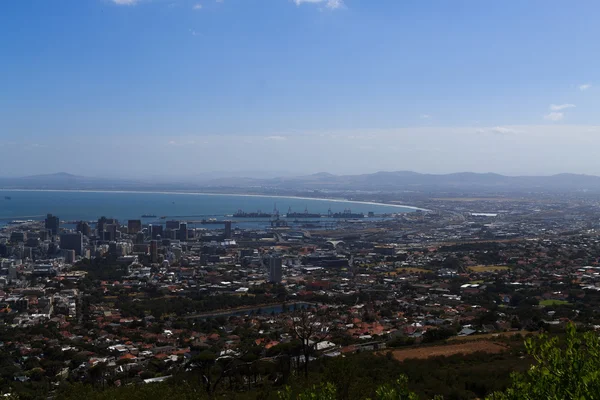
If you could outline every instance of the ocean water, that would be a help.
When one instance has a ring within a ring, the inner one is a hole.
[[[282,197],[170,193],[63,191],[0,191],[0,225],[16,219],[24,219],[43,220],[48,212],[57,215],[62,221],[94,221],[101,217],[116,218],[122,222],[131,219],[140,219],[142,214],[151,214],[168,219],[197,220],[212,218],[222,219],[233,214],[239,209],[249,212],[259,211],[272,212],[275,205],[281,214],[285,214],[290,206],[295,212],[303,212],[306,206],[310,212],[326,214],[329,208],[334,212],[340,212],[348,208],[355,212],[383,214],[415,211],[411,208],[386,205],[315,199],[287,198]],[[146,223],[158,222],[158,218],[142,219]],[[243,218],[232,218],[240,222],[237,226],[244,224]],[[212,225],[202,225],[210,229]],[[214,228],[223,228],[218,225]]]

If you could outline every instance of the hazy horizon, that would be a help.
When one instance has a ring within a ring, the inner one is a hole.
[[[484,172],[462,171],[455,171],[444,173],[430,173],[408,170],[393,170],[387,171],[380,170],[353,174],[333,174],[327,171],[322,171],[303,173],[264,171],[210,171],[195,175],[185,175],[174,177],[170,175],[123,176],[99,175],[84,175],[73,172],[65,171],[47,172],[28,175],[6,175],[0,176],[0,178],[14,178],[33,177],[56,176],[63,174],[85,178],[115,180],[127,180],[144,182],[167,183],[165,182],[182,183],[189,183],[216,180],[223,178],[242,178],[255,179],[296,178],[307,177],[320,174],[329,174],[340,177],[345,176],[351,176],[370,175],[380,173],[394,173],[403,172],[414,173],[424,175],[441,175],[466,174],[472,173],[477,174],[492,174],[510,177],[549,177],[559,175],[581,175],[595,177],[600,177],[600,175],[586,174],[579,174],[568,172],[561,172],[554,174],[541,174],[537,175],[529,174],[512,175],[508,174],[502,174],[492,171]]]
[[[596,149],[600,147],[598,56],[593,50],[600,28],[596,20],[600,3],[589,0],[573,3],[556,0],[508,1],[495,3],[470,0],[79,0],[49,1],[21,0],[0,3],[0,43],[6,54],[0,73],[5,78],[0,103],[0,176],[24,176],[63,171],[77,175],[132,178],[182,179],[217,172],[295,176],[323,172],[339,175],[373,173],[379,171],[416,171],[421,173],[492,172],[511,176],[568,173],[600,175]]]

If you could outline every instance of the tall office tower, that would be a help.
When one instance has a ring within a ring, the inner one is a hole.
[[[182,241],[186,241],[188,240],[188,236],[187,223],[181,223],[179,226],[179,240]]]
[[[22,257],[24,259],[33,259],[33,250],[31,247],[23,246],[23,250]]]
[[[98,235],[98,237],[103,238],[104,226],[107,222],[105,221],[107,220],[106,217],[102,216],[102,217],[98,219],[96,227]]]
[[[17,278],[17,266],[13,264],[10,264],[8,268],[8,276],[9,280],[16,280]]]
[[[232,232],[231,225],[232,225],[231,221],[225,221],[224,234],[224,238],[227,239],[231,239],[232,237]]]
[[[118,249],[117,242],[113,241],[112,240],[109,244],[109,248],[108,250],[109,254],[113,255],[117,255],[118,253]]]
[[[60,245],[61,249],[66,250],[74,250],[77,255],[82,255],[83,251],[83,234],[80,232],[72,233],[74,232],[69,232],[60,234]]]
[[[43,241],[45,241],[49,239],[49,230],[42,230],[38,232],[40,240]]]
[[[102,217],[98,219],[97,226],[98,237],[102,238],[103,236],[103,232],[107,230],[106,226],[109,225],[114,225],[118,228],[118,221],[114,218],[107,218],[103,216]]]
[[[145,239],[144,234],[143,232],[138,232],[136,235],[135,243],[138,244],[143,244]]]
[[[76,228],[77,232],[81,232],[84,236],[88,236],[88,238],[91,234],[91,229],[88,223],[84,221],[79,221],[77,224]]]
[[[110,224],[104,224],[104,229],[102,237],[103,237],[103,240],[108,241],[115,241],[117,238],[117,225],[112,223],[108,223]]]
[[[25,242],[25,245],[29,247],[35,248],[39,247],[40,243],[40,241],[38,237],[33,236],[31,232],[29,234],[28,232],[27,238]]]
[[[47,229],[51,231],[52,235],[56,235],[58,233],[59,229],[60,221],[58,216],[54,216],[51,214],[47,214],[47,216],[45,220],[45,229]]]
[[[142,224],[141,220],[128,220],[128,234],[136,234],[142,230]]]
[[[76,252],[73,250],[63,250],[65,255],[65,262],[71,264],[73,264],[76,260]]]
[[[280,283],[282,280],[282,260],[280,257],[272,256],[269,261],[269,281],[273,283]]]
[[[180,225],[180,221],[174,220],[168,220],[170,221],[166,221],[166,229],[177,230],[179,229]]]
[[[151,240],[150,243],[150,250],[151,262],[154,263],[158,262],[158,242],[155,240]]]
[[[150,226],[151,239],[157,239],[157,236],[163,236],[163,226],[161,225],[150,225]]]
[[[27,239],[27,234],[26,232],[16,231],[12,231],[10,237],[10,242],[15,243],[24,243]]]

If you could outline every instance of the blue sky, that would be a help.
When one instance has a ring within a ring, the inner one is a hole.
[[[0,175],[11,176],[60,171],[93,175],[128,176],[191,176],[209,171],[267,171],[355,173],[383,170],[416,170],[422,172],[490,171],[511,174],[547,174],[561,172],[600,173],[593,149],[600,147],[598,120],[599,60],[597,41],[600,36],[600,1],[517,0],[493,1],[425,0],[5,0],[0,3],[0,77]]]

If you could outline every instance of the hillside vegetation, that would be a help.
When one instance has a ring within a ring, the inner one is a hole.
[[[371,353],[360,354],[346,359],[340,358],[315,365],[309,379],[297,379],[282,387],[261,386],[245,392],[222,391],[218,393],[207,393],[199,380],[192,375],[176,377],[163,383],[105,389],[88,385],[77,384],[61,389],[56,398],[66,400],[87,399],[91,400],[204,399],[216,398],[225,399],[329,400],[339,399],[390,400],[430,398],[438,399],[485,398],[492,400],[533,399],[594,399],[600,392],[600,340],[595,332],[577,332],[575,326],[569,324],[565,335],[552,337],[541,335],[525,340],[525,349],[532,362],[529,367],[519,368],[527,364],[527,358],[517,357],[517,352],[511,355],[489,355],[481,353],[434,358],[426,360],[408,360],[400,364],[390,356],[377,356]],[[481,387],[476,387],[474,381],[464,379],[472,373],[480,383]],[[494,391],[492,382],[505,388]],[[515,369],[509,379],[507,375],[511,369]]]

